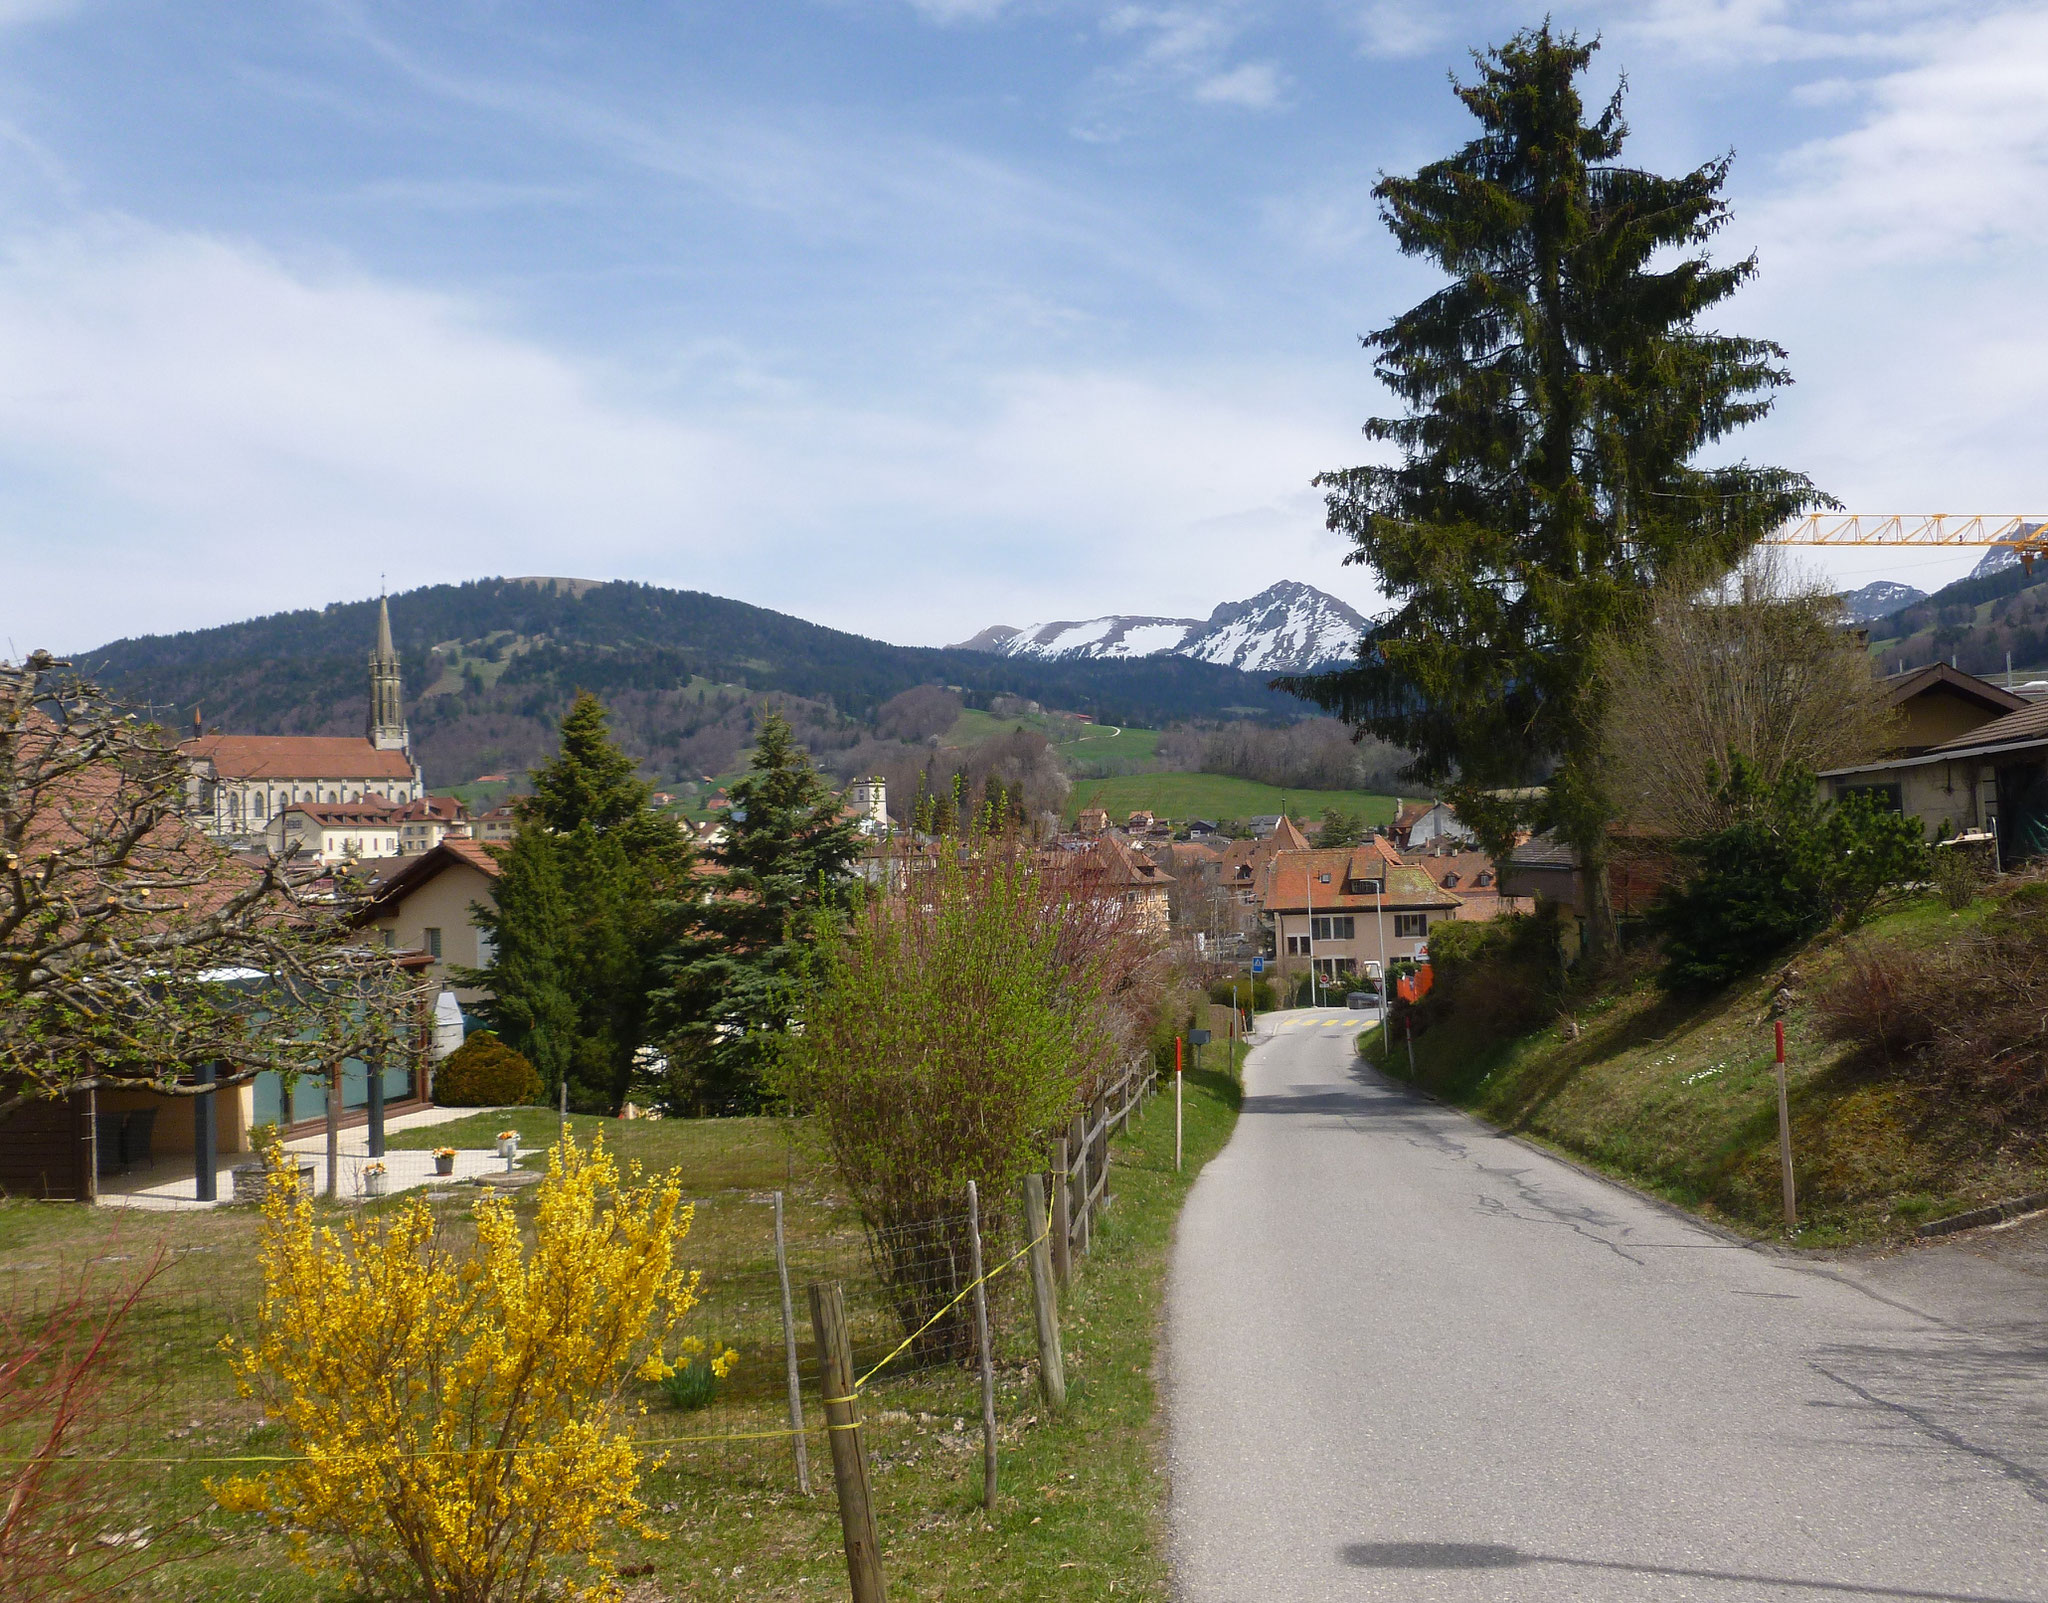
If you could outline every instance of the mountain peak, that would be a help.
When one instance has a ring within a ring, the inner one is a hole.
[[[1343,602],[1301,581],[1281,580],[1249,599],[1219,604],[1206,620],[1148,615],[1113,615],[1033,624],[1020,629],[996,624],[962,643],[962,648],[1051,660],[1180,656],[1256,673],[1302,671],[1348,659],[1365,630],[1367,620]]]

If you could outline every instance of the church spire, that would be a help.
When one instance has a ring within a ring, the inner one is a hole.
[[[370,657],[371,693],[367,737],[378,750],[409,750],[409,733],[403,711],[401,664],[393,641],[386,598],[380,594],[377,643]]]

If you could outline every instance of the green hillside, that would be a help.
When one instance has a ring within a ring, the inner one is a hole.
[[[1067,815],[1070,821],[1084,808],[1102,806],[1114,820],[1143,809],[1167,818],[1242,819],[1284,811],[1298,820],[1315,820],[1327,808],[1362,816],[1369,824],[1392,822],[1396,798],[1360,791],[1289,790],[1231,776],[1182,772],[1153,772],[1077,781],[1069,798]]]

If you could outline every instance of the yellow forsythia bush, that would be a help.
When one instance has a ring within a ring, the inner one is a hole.
[[[467,1252],[452,1251],[423,1196],[387,1222],[357,1219],[340,1231],[315,1223],[312,1199],[294,1187],[271,1187],[264,1207],[261,1302],[253,1341],[224,1341],[246,1395],[260,1396],[301,1458],[262,1475],[208,1483],[224,1509],[262,1512],[293,1535],[297,1560],[311,1571],[346,1570],[372,1595],[473,1603],[547,1595],[604,1600],[618,1592],[602,1539],[611,1526],[648,1536],[624,1391],[633,1377],[659,1382],[675,1372],[668,1343],[697,1296],[698,1276],[676,1262],[693,1216],[673,1171],[644,1181],[634,1164],[624,1178],[600,1139],[586,1154],[568,1138],[551,1151],[530,1246],[523,1242],[509,1198],[486,1194],[473,1205],[477,1240]],[[703,1350],[686,1338],[677,1356]]]

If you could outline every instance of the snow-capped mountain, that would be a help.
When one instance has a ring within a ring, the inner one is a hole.
[[[1840,594],[1839,598],[1850,621],[1861,623],[1878,620],[1926,598],[1926,593],[1912,586],[1892,581],[1875,581],[1858,589]]]
[[[956,647],[1050,660],[1178,655],[1253,672],[1296,672],[1349,660],[1367,625],[1364,618],[1343,602],[1309,585],[1282,580],[1251,599],[1219,605],[1206,620],[1135,615],[1121,615],[1029,625],[1021,629],[994,625]]]

